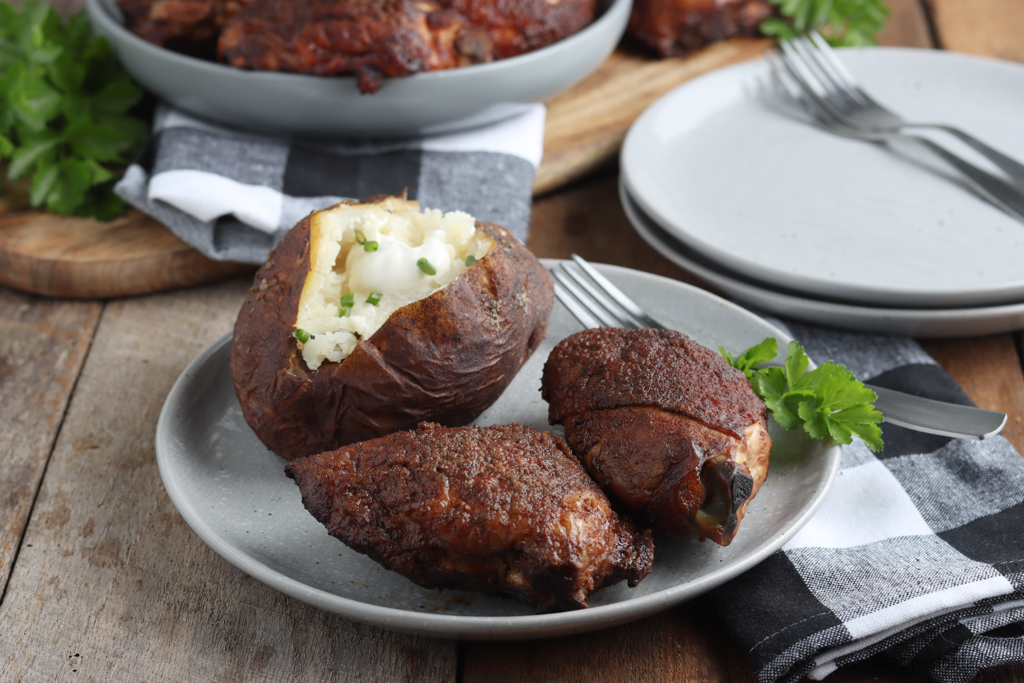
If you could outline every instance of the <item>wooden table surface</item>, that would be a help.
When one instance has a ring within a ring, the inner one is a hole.
[[[754,674],[740,648],[688,604],[621,627],[574,637],[510,643],[475,643],[415,637],[364,626],[305,605],[250,578],[216,555],[183,523],[160,483],[153,447],[156,419],[167,392],[188,361],[230,328],[250,282],[238,279],[208,286],[122,300],[73,301],[42,298],[0,289],[0,680],[191,681],[332,680],[502,682],[545,680],[592,682],[629,681],[754,681]],[[529,245],[539,256],[564,257],[575,250],[593,261],[614,263],[694,282],[693,278],[654,252],[633,233],[616,200],[614,168],[606,168],[582,181],[536,199]],[[1024,62],[1024,2],[1017,0],[892,0],[893,17],[883,43],[951,49]],[[1002,409],[1012,416],[1004,434],[1024,452],[1024,381],[1019,334],[983,338],[925,342],[925,347],[981,406]],[[832,674],[834,682],[918,680],[913,675],[863,664]],[[983,672],[979,681],[1024,681],[1024,665]]]

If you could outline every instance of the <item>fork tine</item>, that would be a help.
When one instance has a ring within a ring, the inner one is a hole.
[[[603,291],[645,327],[650,327],[658,329],[667,329],[651,317],[633,301],[589,264],[585,259],[574,253],[572,257],[575,262]]]
[[[847,104],[861,108],[869,105],[865,97],[826,40],[819,34],[815,33],[810,37],[801,36],[797,42],[796,48],[807,61],[813,64],[822,80],[828,85],[829,89],[835,96],[843,99]]]
[[[822,57],[820,51],[805,37],[801,36],[786,43],[787,56],[799,61],[801,65],[805,70],[805,76],[809,75],[819,87],[824,100],[838,112],[842,112],[851,105],[859,107],[860,103],[852,97],[844,83],[835,79],[828,65]]]
[[[776,81],[798,102],[808,115],[822,125],[833,130],[846,127],[832,113],[829,108],[810,87],[785,55],[777,49],[765,51],[765,56],[772,69]]]
[[[604,309],[597,305],[573,282],[562,272],[558,269],[550,271],[558,284],[574,298],[586,311],[591,316],[599,321],[599,326],[612,327],[622,327],[620,321],[608,314]]]
[[[601,323],[584,308],[556,281],[554,288],[556,298],[560,301],[573,316],[586,328],[596,328],[601,327]]]
[[[638,328],[643,326],[635,323],[630,317],[627,311],[604,295],[599,289],[595,287],[580,274],[569,268],[569,264],[564,263],[559,265],[562,273],[572,279],[590,299],[608,312],[616,321],[616,327]]]
[[[816,52],[828,66],[835,77],[836,82],[841,83],[846,91],[855,99],[863,104],[868,104],[864,91],[859,87],[858,83],[842,62],[824,37],[816,31],[811,31],[810,40],[816,46]]]
[[[843,115],[844,105],[850,102],[849,97],[843,95],[842,89],[834,85],[828,76],[821,68],[812,54],[813,50],[807,46],[806,39],[799,37],[791,41],[784,41],[776,49],[781,54],[783,63],[787,65],[802,88],[819,102],[818,106],[826,108],[831,117],[845,123],[845,119]]]

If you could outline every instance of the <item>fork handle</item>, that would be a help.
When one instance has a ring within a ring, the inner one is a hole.
[[[956,137],[990,160],[1012,178],[1017,185],[1024,189],[1024,165],[1016,160],[991,147],[977,138],[958,128],[943,124],[902,124],[900,128],[930,128],[944,131]]]
[[[1010,215],[1024,222],[1024,191],[977,167],[935,143],[929,139],[909,134],[902,134],[900,138],[916,142],[959,171],[973,189],[983,197]]]

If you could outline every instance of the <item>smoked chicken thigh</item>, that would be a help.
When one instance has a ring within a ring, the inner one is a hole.
[[[680,56],[711,43],[738,36],[755,35],[759,24],[771,15],[771,9],[765,0],[635,0],[627,30],[628,35],[641,41],[657,51],[663,57]]]
[[[727,546],[735,535],[748,501],[754,497],[766,477],[771,441],[767,431],[765,406],[751,389],[743,373],[729,366],[719,355],[677,332],[650,329],[636,330],[600,328],[583,331],[566,338],[555,347],[545,365],[542,383],[543,398],[549,402],[549,422],[564,425],[568,444],[597,481],[614,500],[650,521],[658,530],[670,535],[695,535]]]
[[[560,438],[519,425],[449,428],[423,422],[417,430],[396,433],[290,462],[285,471],[299,486],[305,507],[337,539],[424,587],[488,591],[512,597],[543,612],[583,608],[592,592],[625,579],[633,587],[652,569],[653,545],[650,530],[637,534],[631,521],[617,517],[604,493],[595,485]]]
[[[553,3],[543,0],[256,0],[224,26],[218,48],[219,60],[239,68],[297,72],[321,75],[356,73],[361,91],[373,92],[381,88],[383,77],[398,77],[424,71],[449,69],[509,57],[544,46],[580,30],[594,19],[594,0],[563,0]]]
[[[426,70],[451,68],[476,61],[489,61],[493,57],[485,36],[461,35],[471,29],[463,17],[430,0],[255,0],[247,10],[238,14],[224,28],[217,48],[220,60],[233,66],[248,69],[296,72],[328,76],[355,72],[362,92],[373,92],[380,88],[383,76],[404,76]]]
[[[201,58],[215,59],[218,37],[223,24],[238,11],[252,2],[252,0],[118,0],[117,4],[124,14],[126,27],[148,41],[173,50]]]

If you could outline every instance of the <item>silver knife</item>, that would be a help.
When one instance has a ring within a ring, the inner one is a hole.
[[[886,422],[922,432],[957,438],[976,439],[986,439],[999,433],[1006,424],[1008,416],[1002,412],[955,404],[924,398],[876,386],[864,384],[878,395],[874,405],[882,414]]]

